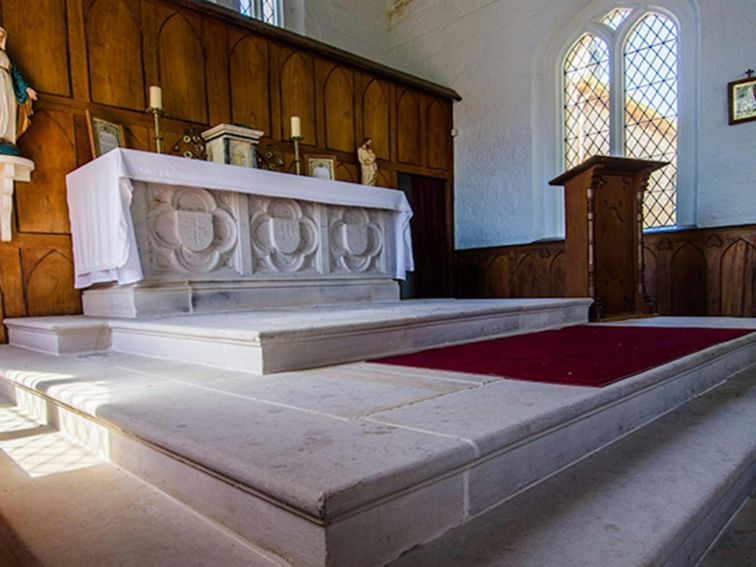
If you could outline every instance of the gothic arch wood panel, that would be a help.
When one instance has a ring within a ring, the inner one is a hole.
[[[671,261],[671,315],[705,315],[707,311],[707,264],[703,252],[697,247],[691,244],[685,244],[673,253]]]
[[[372,79],[366,88],[363,95],[362,111],[363,115],[363,128],[364,136],[373,139],[373,148],[378,158],[386,160],[390,160],[390,107],[387,84],[377,79]]]
[[[157,44],[158,48],[159,80],[163,90],[164,105],[167,116],[204,124],[208,123],[207,86],[205,63],[205,51],[199,35],[183,14],[176,12],[167,18],[160,27]]]
[[[140,23],[138,19],[138,11],[130,8],[124,0],[95,0],[90,6],[86,19],[87,55],[89,66],[90,91],[93,102],[138,110],[146,108]]]
[[[284,139],[291,139],[290,120],[291,116],[299,116],[301,120],[302,135],[304,144],[317,145],[317,139],[313,61],[311,57],[295,50],[284,62],[281,69],[281,117]]]
[[[60,250],[43,248],[30,248],[22,251],[26,295],[29,316],[42,316],[54,314],[75,314],[81,311],[80,295],[73,287],[73,264],[71,258]]]
[[[451,127],[449,113],[440,100],[434,98],[428,106],[427,117],[427,128],[428,166],[433,168],[442,169],[448,169],[448,161]]]
[[[16,183],[15,209],[17,221],[17,227],[20,232],[65,233],[69,232],[65,179],[65,175],[77,167],[76,150],[74,139],[74,116],[67,112],[48,110],[43,110],[35,114],[33,125],[21,139],[19,144],[22,154],[35,162],[36,167],[32,175],[32,183]]]
[[[512,292],[515,297],[526,297],[531,294],[535,297],[542,297],[548,294],[544,288],[547,284],[545,275],[542,265],[534,255],[527,253],[518,261],[513,280],[513,287]]]
[[[756,316],[756,246],[743,239],[739,239],[726,249],[721,260],[720,278],[721,307],[722,315],[729,316],[752,317]]]
[[[269,135],[271,131],[270,116],[268,46],[266,42],[252,36],[246,36],[236,43],[231,52],[230,59],[230,74],[231,112],[233,122],[262,130]]]
[[[549,276],[548,280],[549,286],[549,296],[554,297],[561,297],[565,296],[566,290],[566,274],[565,270],[566,254],[563,252],[558,252],[549,264]]]
[[[341,66],[336,66],[330,72],[325,80],[324,91],[326,147],[330,150],[349,152],[356,151],[355,137],[354,76],[352,72]]]
[[[398,161],[409,164],[416,165],[421,165],[420,109],[418,93],[408,89],[400,94],[397,106],[397,139]]]
[[[3,293],[3,308],[7,317],[22,317],[26,315],[26,307],[24,299],[23,283],[20,252],[18,248],[0,246],[0,287]]]
[[[396,188],[396,184],[394,180],[394,176],[393,172],[383,169],[379,169],[377,179],[377,186],[387,188]]]
[[[22,71],[27,81],[37,90],[41,92],[65,96],[71,96],[69,65],[68,35],[65,0],[17,0],[3,3],[3,23],[8,32],[8,45],[15,62]],[[24,37],[24,32],[30,28],[30,33]]]
[[[655,309],[659,311],[658,282],[658,261],[654,252],[646,246],[643,250],[644,270],[644,279],[646,294],[651,300]]]
[[[510,296],[509,273],[509,260],[506,254],[502,254],[496,256],[490,263],[487,270],[487,295],[496,298],[505,298]]]
[[[357,178],[358,174],[356,165],[343,163],[338,163],[335,173],[336,180],[349,182],[354,183],[358,183],[359,181]]]

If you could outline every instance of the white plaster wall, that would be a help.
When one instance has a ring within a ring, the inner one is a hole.
[[[455,143],[456,161],[456,248],[470,248],[532,241],[549,235],[541,201],[550,190],[544,171],[533,164],[542,150],[534,141],[541,113],[555,112],[553,108],[540,108],[542,98],[535,87],[542,80],[554,81],[554,76],[541,76],[542,70],[538,60],[551,38],[561,34],[564,27],[593,2],[586,0],[412,0],[391,17],[389,32],[389,61],[397,67],[457,89],[464,99],[455,108],[455,125],[460,133]],[[698,0],[700,19],[700,44],[698,133],[698,167],[694,167],[692,187],[697,187],[697,219],[699,226],[718,226],[756,222],[756,122],[733,127],[727,126],[726,83],[740,76],[748,66],[756,68],[756,0]]]
[[[756,0],[701,0],[701,76],[699,125],[700,129],[700,154],[698,208],[698,225],[706,227],[756,223],[756,121],[729,127],[725,85],[732,80],[746,77],[742,73],[749,68],[756,69]]]
[[[286,27],[315,39],[378,62],[389,63],[388,46],[388,6],[386,0],[285,0],[286,6],[285,15],[292,20],[292,26],[287,22]]]

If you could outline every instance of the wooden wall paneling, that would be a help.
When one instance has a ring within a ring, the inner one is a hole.
[[[422,165],[421,144],[421,125],[420,96],[416,91],[407,88],[399,91],[396,109],[397,121],[397,158],[399,162],[418,166]]]
[[[371,78],[362,93],[362,136],[372,138],[374,150],[378,159],[391,160],[390,111],[390,92],[386,83],[376,78]]]
[[[22,250],[22,263],[29,316],[42,316],[54,314],[75,314],[81,311],[80,293],[73,288],[73,262],[69,251],[46,248],[30,248]]]
[[[396,188],[397,184],[394,172],[383,168],[384,169],[379,168],[378,172],[377,181],[377,186],[387,188]]]
[[[564,297],[566,290],[566,274],[565,270],[566,256],[566,252],[558,252],[551,260],[549,264],[548,275],[548,288],[549,286],[548,296],[553,297]]]
[[[703,233],[700,241],[706,257],[707,267],[707,313],[711,315],[721,315],[722,311],[721,306],[721,286],[720,269],[722,254],[725,248],[723,239],[718,234],[714,233],[707,236]]]
[[[510,268],[509,270],[510,259],[507,254],[500,254],[495,256],[488,265],[486,270],[487,276],[485,283],[485,293],[486,297],[508,297],[511,295],[510,276]]]
[[[172,10],[160,23],[156,39],[159,83],[163,90],[163,100],[166,116],[208,125],[208,117],[206,53],[201,34],[202,21],[195,21],[181,11]]]
[[[270,83],[268,42],[262,39],[249,34],[235,34],[231,36],[233,43],[231,47],[229,59],[229,69],[231,108],[232,122],[253,127],[264,131],[267,135],[271,135]]]
[[[158,58],[158,47],[157,42],[159,26],[166,14],[160,11],[154,0],[139,0],[142,43],[142,49],[144,65],[143,73],[145,84],[145,101],[149,101],[148,96],[147,88],[152,85],[158,85],[160,82]]]
[[[703,253],[696,245],[685,243],[672,254],[671,263],[671,315],[707,315],[707,264]]]
[[[18,248],[5,244],[0,244],[0,290],[2,288],[4,313],[6,317],[22,317],[26,315],[26,304],[23,285],[20,252]]]
[[[428,154],[428,166],[432,168],[446,170],[449,166],[449,146],[451,142],[451,126],[449,113],[443,101],[437,98],[432,98],[427,109],[427,141],[426,145]]]
[[[340,65],[334,65],[326,76],[323,86],[325,145],[328,150],[352,153],[356,152],[357,147],[355,135],[355,101],[354,74],[352,70]]]
[[[647,246],[644,246],[643,254],[644,264],[644,279],[646,294],[650,300],[655,312],[659,313],[658,284],[658,263],[657,258],[653,250]]]
[[[3,3],[3,18],[4,26],[8,32],[8,45],[15,62],[22,71],[27,81],[39,92],[70,97],[71,89],[67,27],[66,0],[15,0]]]
[[[143,73],[144,65],[141,37],[141,29],[139,3],[128,3],[124,0],[96,0],[90,3],[85,18],[87,60],[89,69],[89,84],[92,102],[143,111],[147,106]]]
[[[2,323],[6,316],[4,308],[4,297],[3,290],[4,289],[0,288],[0,343],[7,343],[8,339],[6,328]]]
[[[203,21],[204,42],[206,49],[207,89],[208,123],[212,125],[231,122],[231,110],[229,96],[229,86],[230,80],[229,73],[228,26],[212,21]]]
[[[290,116],[299,116],[301,120],[301,128],[303,139],[302,144],[313,146],[317,144],[317,131],[314,76],[314,61],[311,55],[295,50],[291,50],[285,55],[280,68],[281,128],[285,141],[291,138],[290,127]]]
[[[340,181],[344,181],[354,183],[359,183],[359,177],[358,166],[354,164],[348,163],[339,162],[336,169],[336,179]]]
[[[18,143],[23,155],[34,161],[36,166],[31,183],[16,183],[14,208],[19,232],[69,233],[69,225],[66,198],[65,175],[77,167],[77,154],[75,142],[75,130],[73,113],[60,111],[42,110],[35,113],[33,125]]]
[[[74,144],[76,151],[76,161],[79,166],[84,164],[92,160],[94,156],[91,147],[86,114],[77,114],[73,116],[74,122]]]
[[[127,147],[130,148],[145,151],[150,151],[151,147],[154,143],[152,130],[146,127],[138,125],[125,125],[124,129],[125,138]]]
[[[67,39],[69,54],[69,78],[71,85],[71,96],[74,100],[87,101],[91,100],[89,85],[89,67],[87,59],[87,44],[85,26],[85,4],[93,2],[95,0],[67,0]],[[136,35],[141,47],[141,28]],[[139,7],[138,1],[134,7],[138,13]]]
[[[656,234],[654,238],[643,238],[653,252],[653,256],[655,263],[655,283],[656,287],[654,301],[655,312],[662,315],[668,315],[672,313],[671,278],[671,256],[674,248],[672,242],[667,236]],[[648,269],[644,265],[644,281],[648,273]]]
[[[721,314],[725,316],[739,316],[752,317],[756,316],[756,245],[741,237],[728,246],[722,255],[720,272],[721,288]]]
[[[534,254],[526,253],[517,261],[513,282],[512,291],[516,297],[542,297],[548,294],[544,288],[548,286],[547,274],[543,269],[543,267]]]

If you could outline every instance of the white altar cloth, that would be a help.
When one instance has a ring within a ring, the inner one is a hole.
[[[390,270],[395,279],[404,279],[406,272],[414,269],[410,228],[411,208],[403,192],[266,171],[126,149],[116,149],[67,175],[67,197],[72,234],[76,288],[83,288],[99,282],[115,282],[124,285],[140,281],[143,277],[130,209],[134,181],[222,190],[272,197],[281,197],[340,206],[366,207],[393,211],[396,216],[394,240],[395,248],[389,256],[395,261]]]

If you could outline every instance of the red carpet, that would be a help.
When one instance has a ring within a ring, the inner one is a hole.
[[[378,363],[432,369],[454,371],[550,383],[600,387],[711,346],[749,334],[753,330],[739,329],[592,326],[585,325],[556,330],[483,341],[474,343],[428,350],[412,354],[373,360]]]

